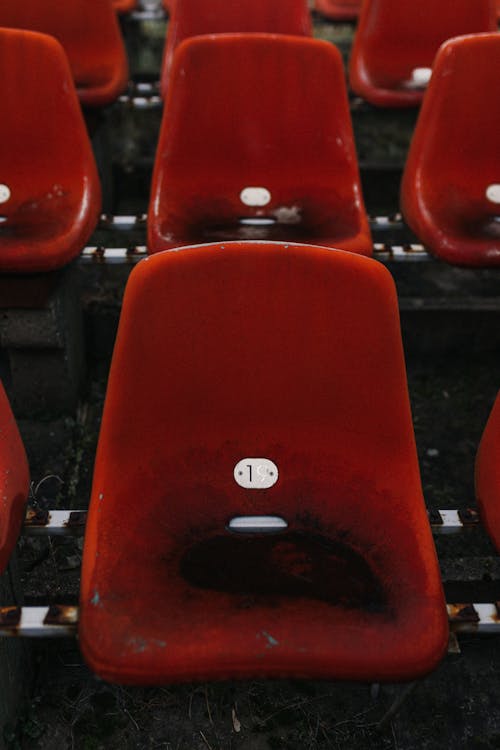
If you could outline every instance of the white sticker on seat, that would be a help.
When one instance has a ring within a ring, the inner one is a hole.
[[[248,206],[256,207],[265,206],[269,204],[271,200],[271,193],[265,187],[246,187],[241,191],[240,196],[241,202]]]
[[[11,193],[10,189],[7,185],[3,184],[0,184],[0,204],[3,203],[7,202],[10,198],[11,197]]]
[[[279,474],[277,465],[271,460],[264,458],[244,458],[238,462],[234,468],[234,478],[238,485],[247,489],[267,489],[273,486],[277,482]]]

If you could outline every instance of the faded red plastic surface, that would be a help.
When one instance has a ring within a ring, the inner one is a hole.
[[[431,68],[436,54],[441,44],[452,37],[465,34],[497,30],[496,14],[493,0],[442,0],[438,3],[434,0],[398,0],[365,0],[361,10],[349,66],[350,85],[353,91],[374,105],[389,107],[417,106],[421,103],[425,90],[425,85],[418,85],[418,79],[413,79],[413,71],[419,68]]]
[[[0,380],[0,575],[5,571],[21,530],[24,517],[29,488],[29,471],[23,444],[3,386]]]
[[[311,246],[261,242],[205,245],[152,256],[134,268],[126,291],[108,387],[97,456],[82,570],[80,642],[87,663],[101,676],[111,681],[148,684],[185,680],[257,676],[325,677],[375,681],[412,679],[434,668],[447,646],[447,619],[434,546],[423,502],[408,397],[395,287],[388,271],[377,262],[353,254]],[[234,465],[247,456],[273,459],[279,470],[278,483],[266,490],[242,489],[233,478]],[[232,517],[274,513],[289,522],[282,534],[237,535],[226,528]]]
[[[372,244],[363,202],[341,57],[337,49],[327,42],[281,35],[251,34],[201,36],[184,41],[176,52],[157,151],[148,218],[148,252],[155,252],[182,245],[226,239],[295,240],[371,254]],[[270,194],[268,205],[248,206],[239,196],[246,187],[266,188]],[[255,226],[242,223],[250,221],[269,222]]]
[[[48,271],[62,266],[78,255],[92,232],[99,217],[101,192],[94,158],[65,54],[58,41],[46,35],[8,29],[0,29],[0,70],[9,72],[0,76],[0,100],[2,104],[2,116],[0,120],[0,182],[4,199],[0,204],[0,272],[29,272]]]
[[[500,552],[500,392],[495,402],[480,443],[476,459],[475,475],[476,485],[476,495],[484,524],[498,551]]]
[[[124,45],[115,12],[109,0],[21,0],[3,0],[0,4],[0,27],[10,27],[42,32],[56,37],[62,45],[68,57],[78,95],[82,104],[88,106],[102,106],[115,100],[125,87],[128,79],[128,68]]]
[[[133,11],[137,6],[136,0],[112,0],[114,9],[119,13],[127,13]]]
[[[358,17],[361,5],[361,0],[315,0],[315,9],[326,17],[336,20],[354,20]]]
[[[312,36],[312,25],[306,0],[240,0],[236,2],[227,2],[227,0],[213,0],[209,3],[204,0],[180,0],[173,9],[168,31],[162,69],[161,87],[163,96],[167,93],[170,72],[175,51],[182,41],[193,36],[224,33],[248,33],[257,32],[306,36]]]
[[[498,95],[500,63],[500,35],[496,33],[462,37],[450,41],[442,47],[436,60],[433,76],[425,98],[411,146],[402,184],[401,203],[406,221],[432,253],[451,263],[474,266],[500,266],[500,99]]]

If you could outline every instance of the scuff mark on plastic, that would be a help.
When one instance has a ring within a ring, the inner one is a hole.
[[[147,646],[147,642],[143,638],[139,637],[131,638],[129,642],[131,646],[134,653],[145,653]]]
[[[156,639],[151,639],[151,644],[160,648],[166,648],[167,643],[165,641]]]
[[[266,631],[261,631],[258,635],[259,638],[261,634],[262,635],[264,636],[268,642],[266,645],[266,648],[273,648],[277,646],[279,646],[279,642],[270,634]]]

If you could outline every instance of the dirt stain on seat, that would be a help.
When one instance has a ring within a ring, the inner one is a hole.
[[[217,535],[198,542],[186,551],[180,562],[180,571],[185,580],[195,587],[262,599],[281,597],[304,598],[325,602],[333,605],[366,610],[372,612],[388,612],[387,595],[383,585],[363,556],[347,544],[316,533],[293,531],[276,535]]]

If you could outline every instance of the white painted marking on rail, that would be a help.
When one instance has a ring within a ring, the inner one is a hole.
[[[285,530],[288,526],[286,520],[278,516],[239,516],[232,519],[229,523],[228,527],[231,531],[243,533],[276,532]]]
[[[486,190],[486,196],[489,201],[493,203],[500,204],[500,183],[496,183],[494,184],[490,184]]]
[[[269,218],[253,217],[255,218],[243,218],[240,220],[240,224],[250,226],[266,226],[273,225],[277,222],[273,219]]]

